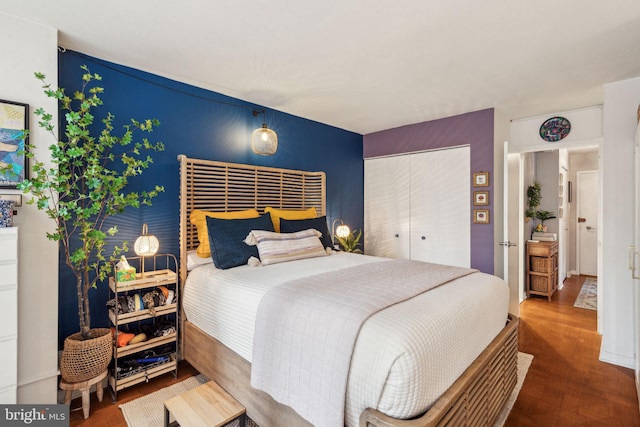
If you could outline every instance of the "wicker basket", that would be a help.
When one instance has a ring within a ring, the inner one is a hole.
[[[545,276],[540,276],[532,275],[531,278],[531,282],[530,286],[531,290],[541,292],[549,292],[549,280],[550,279]]]
[[[548,258],[546,257],[540,257],[532,256],[531,259],[531,271],[538,272],[547,273],[548,271]]]
[[[62,377],[67,383],[74,383],[86,381],[99,375],[106,370],[112,358],[113,344],[111,331],[107,328],[95,328],[90,331],[93,338],[82,340],[80,332],[71,335],[65,339],[60,364],[60,369]]]

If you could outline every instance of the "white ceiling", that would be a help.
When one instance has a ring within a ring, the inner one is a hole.
[[[59,29],[59,44],[65,48],[181,81],[285,112],[363,134],[482,109],[495,107],[512,119],[561,111],[603,103],[603,84],[640,75],[640,0],[398,0],[327,0],[315,2],[283,0],[0,0],[0,11]]]

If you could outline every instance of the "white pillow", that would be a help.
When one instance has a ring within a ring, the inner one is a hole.
[[[266,265],[301,259],[328,255],[324,247],[319,239],[321,233],[314,229],[310,229],[292,233],[278,233],[260,230],[252,230],[247,237],[244,242],[249,245],[257,245],[261,263],[262,265]]]
[[[211,256],[204,258],[197,255],[196,250],[192,250],[187,252],[187,271],[190,271],[200,266],[212,263],[213,261]]]

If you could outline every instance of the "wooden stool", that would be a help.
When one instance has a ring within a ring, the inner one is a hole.
[[[219,427],[239,418],[240,426],[245,427],[245,408],[214,381],[210,381],[182,394],[171,398],[164,402],[165,416],[164,426],[169,426],[170,412],[175,418],[177,423],[183,426],[196,427]]]
[[[106,369],[103,373],[93,378],[83,382],[73,383],[69,383],[61,379],[60,384],[60,388],[65,391],[64,404],[68,405],[71,403],[72,393],[73,390],[80,390],[82,394],[82,407],[85,420],[89,417],[90,405],[90,390],[92,385],[97,384],[96,389],[96,393],[98,401],[102,401],[104,388],[102,382],[106,377],[108,373]]]

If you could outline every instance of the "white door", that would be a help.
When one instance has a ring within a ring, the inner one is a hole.
[[[579,274],[597,276],[597,234],[598,219],[597,215],[598,211],[598,171],[578,171],[577,176],[577,253]]]
[[[470,146],[426,152],[410,155],[411,161],[411,259],[464,267],[470,267]]]
[[[401,258],[410,259],[409,245],[410,205],[410,161],[409,156],[397,156],[364,160],[364,174],[365,190],[364,194],[365,214],[364,221],[365,235],[364,246],[367,254],[392,258]]]
[[[524,232],[524,225],[522,219],[524,215],[523,193],[522,188],[524,184],[521,154],[508,154],[508,142],[505,142],[504,151],[504,192],[505,196],[504,205],[504,241],[499,243],[503,249],[503,259],[504,270],[503,279],[508,283],[510,290],[509,312],[519,317],[519,304],[524,298],[525,293],[523,275],[524,245],[522,239]]]

